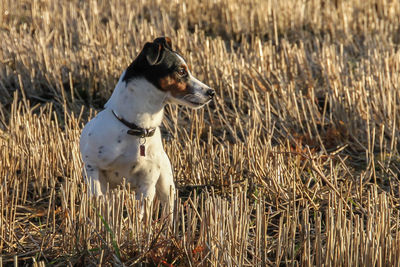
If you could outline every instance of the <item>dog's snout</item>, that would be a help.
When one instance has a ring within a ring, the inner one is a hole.
[[[215,90],[211,89],[207,90],[206,94],[211,98],[213,98],[215,94]]]

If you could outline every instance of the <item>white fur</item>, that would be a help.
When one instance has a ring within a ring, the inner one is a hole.
[[[169,94],[158,89],[144,78],[137,78],[128,82],[122,81],[125,71],[119,80],[111,97],[105,105],[105,109],[85,125],[81,135],[80,148],[86,171],[85,178],[89,185],[90,193],[100,196],[106,194],[107,186],[114,188],[122,182],[123,178],[135,188],[137,198],[148,198],[148,204],[152,201],[156,193],[164,204],[169,203],[170,211],[173,211],[173,198],[175,189],[170,161],[163,148],[159,126],[163,118],[163,109],[166,102],[176,102],[190,106],[194,106],[183,99],[175,99]],[[140,137],[127,134],[128,128],[115,117],[112,111],[122,118],[143,128],[156,128],[155,134],[151,137],[146,137],[145,144],[146,156],[139,156],[139,147],[143,142]],[[211,100],[204,95],[208,87],[196,80],[199,84],[196,93],[197,97],[192,95],[193,100],[205,104]]]

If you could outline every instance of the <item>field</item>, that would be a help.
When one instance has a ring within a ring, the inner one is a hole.
[[[1,0],[0,8],[0,266],[135,266],[149,266],[400,266],[400,87],[400,2],[395,0],[312,0],[308,1],[280,0],[177,0],[55,1],[47,0],[21,1]],[[103,202],[89,196],[81,172],[82,166],[78,144],[82,126],[100,110],[110,95],[120,75],[147,42],[159,36],[170,36],[174,47],[183,54],[195,75],[216,90],[216,100],[203,109],[194,111],[188,108],[168,105],[162,128],[165,149],[171,160],[178,192],[172,225],[161,216],[158,200],[153,204],[153,215],[141,222],[137,217],[141,205],[126,184],[108,194],[109,201]]]

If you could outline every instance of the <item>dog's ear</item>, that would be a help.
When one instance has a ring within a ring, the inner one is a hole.
[[[146,57],[147,60],[150,65],[154,65],[160,60],[161,56],[162,45],[158,43],[151,43],[147,42],[144,47],[143,49],[145,53]]]
[[[158,38],[157,38],[152,42],[157,43],[158,43],[164,46],[165,47],[170,48],[168,49],[172,50],[172,43],[170,38],[168,37],[160,37]]]

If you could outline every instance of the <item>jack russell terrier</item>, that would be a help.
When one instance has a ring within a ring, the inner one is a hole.
[[[172,49],[171,40],[165,36],[145,44],[141,52],[125,71],[121,75],[115,88],[103,111],[99,112],[97,116],[87,123],[83,129],[80,140],[80,149],[85,168],[84,175],[86,181],[92,194],[99,196],[106,194],[107,187],[111,189],[122,183],[124,177],[135,189],[137,199],[144,198],[151,202],[156,194],[162,203],[169,206],[169,212],[173,211],[175,189],[170,161],[163,148],[159,126],[162,122],[164,106],[168,103],[181,104],[193,108],[199,108],[210,102],[214,95],[215,91],[192,76],[185,61],[182,56]]]

